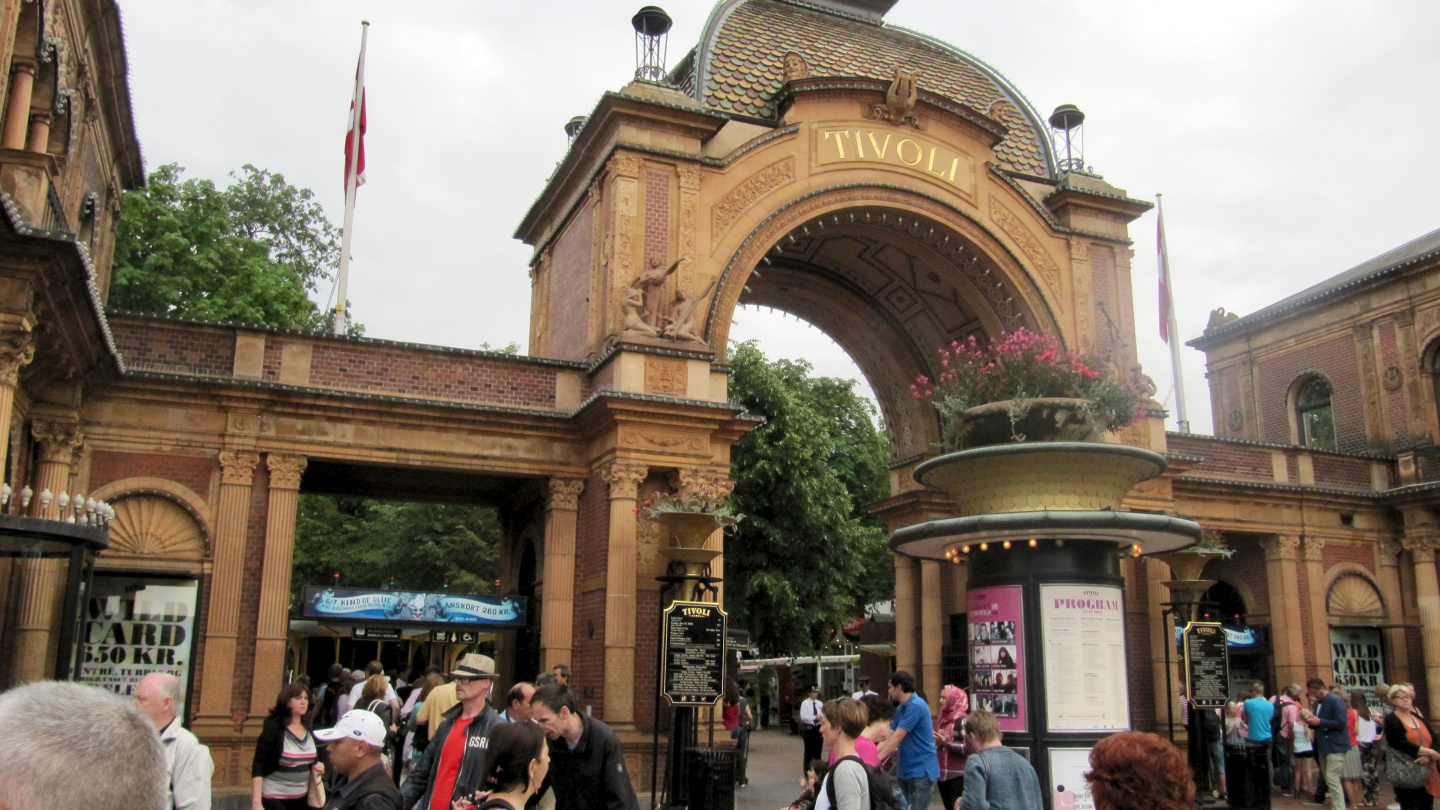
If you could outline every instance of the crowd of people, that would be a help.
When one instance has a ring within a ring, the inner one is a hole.
[[[1210,774],[1206,787],[1219,798],[1237,783],[1237,777],[1285,795],[1306,797],[1306,803],[1341,810],[1378,806],[1382,777],[1393,786],[1398,806],[1404,810],[1432,810],[1434,797],[1440,796],[1439,756],[1433,746],[1434,736],[1424,717],[1414,707],[1414,689],[1406,684],[1347,689],[1312,677],[1305,685],[1291,684],[1275,696],[1268,696],[1263,682],[1255,681],[1222,710],[1192,708],[1181,689],[1182,722],[1191,730],[1192,760],[1201,774]]]

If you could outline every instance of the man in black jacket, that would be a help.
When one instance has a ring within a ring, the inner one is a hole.
[[[450,674],[459,702],[442,715],[443,719],[425,749],[414,761],[411,774],[402,787],[403,810],[451,810],[451,802],[459,797],[471,798],[475,791],[484,789],[484,767],[491,729],[496,723],[505,722],[487,703],[495,676],[495,663],[491,657],[472,653],[463,656]]]
[[[401,795],[386,772],[382,758],[387,731],[383,722],[376,714],[363,710],[350,710],[333,728],[316,730],[313,737],[326,743],[331,769],[339,774],[324,806],[325,810],[401,810]],[[311,779],[318,781],[324,770],[324,765],[315,765]]]
[[[548,786],[554,790],[556,810],[638,810],[638,802],[625,767],[621,745],[613,731],[605,724],[579,711],[578,702],[567,686],[558,683],[539,687],[531,698],[532,720],[543,729],[549,741],[550,769],[540,793]]]

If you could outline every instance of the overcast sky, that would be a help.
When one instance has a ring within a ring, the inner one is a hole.
[[[326,0],[121,0],[136,125],[149,170],[169,161],[217,182],[246,162],[281,173],[295,185],[311,188],[337,225],[342,217],[344,131],[363,19],[369,19],[367,176],[356,210],[349,298],[368,336],[468,348],[528,340],[530,250],[511,235],[565,150],[564,121],[592,110],[601,92],[622,87],[635,69],[631,17],[641,0],[530,0],[447,2]],[[1215,306],[1245,314],[1440,226],[1440,47],[1440,3],[1429,0],[1345,3],[1285,0],[1172,3],[1149,0],[963,0],[900,0],[887,21],[941,38],[990,64],[1020,88],[1043,116],[1060,103],[1075,103],[1087,113],[1085,160],[1114,184],[1143,200],[1163,191],[1180,331],[1186,340],[1199,334]],[[758,337],[769,355],[807,357],[824,373],[852,377],[859,372],[827,337],[796,322],[751,309],[739,311],[733,339]],[[1155,213],[1133,223],[1136,316],[1142,362],[1164,393],[1171,387],[1167,353],[1157,334]],[[669,43],[670,66],[696,43],[712,0],[669,0],[661,4],[675,20]],[[1182,361],[1193,428],[1212,432],[1202,354],[1186,347]]]

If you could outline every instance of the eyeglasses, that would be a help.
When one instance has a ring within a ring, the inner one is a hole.
[[[486,678],[467,676],[453,676],[453,681],[458,684],[469,684],[478,681],[490,680]]]

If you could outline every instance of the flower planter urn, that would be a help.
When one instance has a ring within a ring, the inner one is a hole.
[[[946,454],[926,461],[917,467],[914,478],[922,484],[946,491],[962,516],[1055,510],[1062,511],[1118,511],[1125,496],[1135,484],[1159,476],[1165,469],[1164,457],[1150,450],[1126,445],[1091,442],[1037,442],[983,447]]]
[[[961,450],[1022,442],[1098,442],[1103,440],[1106,431],[1113,420],[1113,415],[1095,409],[1091,400],[1072,398],[1050,397],[991,402],[965,410],[955,417],[952,431]]]

